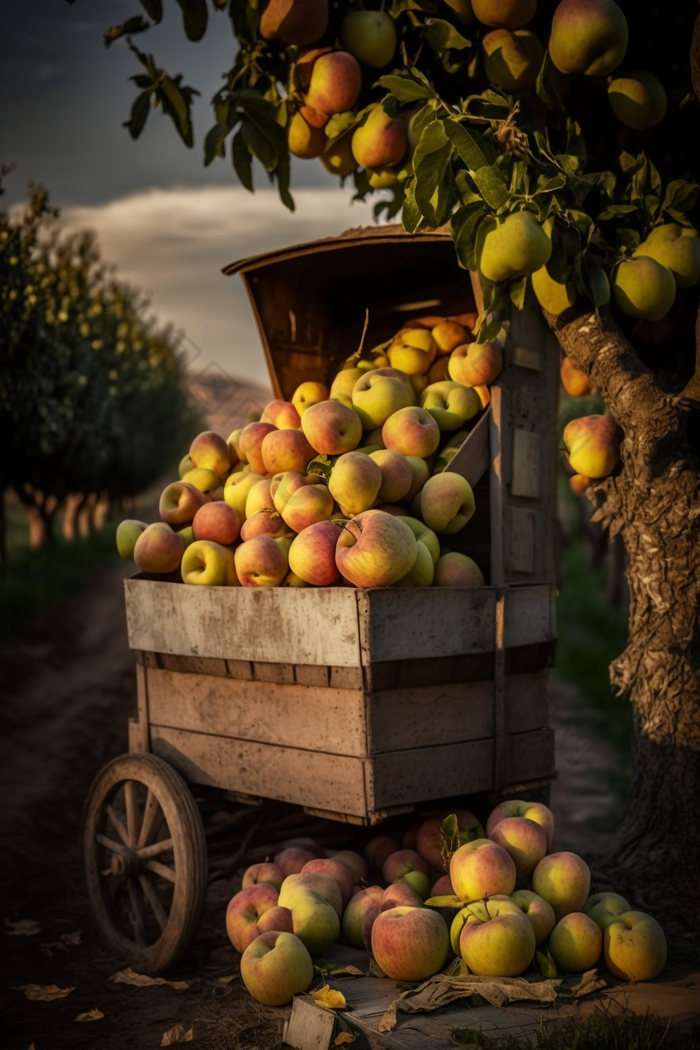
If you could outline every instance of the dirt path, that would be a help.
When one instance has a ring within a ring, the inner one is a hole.
[[[219,977],[238,974],[237,958],[227,941],[221,918],[234,884],[218,882],[211,887],[205,920],[191,954],[173,977],[186,981],[190,988],[178,992],[169,987],[135,988],[109,981],[120,966],[98,942],[86,911],[80,873],[80,822],[83,801],[94,774],[107,759],[126,750],[126,726],[135,704],[134,664],[127,646],[121,581],[132,569],[116,560],[105,568],[81,598],[0,652],[0,691],[5,699],[0,718],[0,789],[3,799],[0,826],[4,862],[0,869],[3,915],[13,922],[28,918],[39,922],[40,932],[30,936],[2,933],[4,1026],[0,1043],[9,1050],[87,1048],[98,1050],[134,1050],[159,1046],[164,1032],[176,1024],[195,1025],[197,1047],[269,1047],[279,1042],[279,1023],[246,996],[237,977],[225,986],[216,983]],[[610,802],[600,791],[594,769],[607,759],[597,744],[568,724],[559,731],[558,762],[561,773],[553,794],[560,846],[589,852],[594,845],[590,835],[591,810],[599,813]],[[51,1002],[29,1002],[19,987],[30,984],[75,987],[66,998]],[[552,713],[566,722],[566,692],[556,688]],[[105,1016],[96,1022],[77,1023],[75,1017],[97,1007]]]

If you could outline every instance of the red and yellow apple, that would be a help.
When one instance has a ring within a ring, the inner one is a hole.
[[[468,842],[458,848],[452,856],[449,867],[449,875],[456,894],[461,900],[472,901],[488,896],[501,895],[509,896],[515,888],[516,870],[515,864],[509,853],[499,845],[487,839],[482,838]]]
[[[293,996],[306,990],[314,979],[314,968],[309,952],[300,939],[290,932],[271,931],[262,934],[247,947],[242,956],[240,966],[241,977],[249,993],[260,1002],[269,1006],[280,1006],[290,1002]]]
[[[590,869],[584,860],[576,854],[566,851],[546,855],[539,863],[532,874],[532,889],[552,906],[557,922],[567,914],[580,911],[588,898],[590,886]]]
[[[294,538],[289,551],[289,564],[291,571],[306,583],[315,586],[329,586],[338,582],[340,574],[335,561],[336,544],[342,528],[329,520],[314,523],[306,528]]]
[[[441,970],[448,957],[450,945],[447,927],[440,913],[429,908],[396,907],[380,913],[375,919],[371,933],[371,946],[373,955],[383,972],[395,980],[410,981],[422,981]]]
[[[174,532],[170,525],[164,522],[156,522],[146,527],[138,537],[134,545],[133,555],[136,565],[140,572],[159,574],[172,572],[179,567],[185,550],[185,546],[178,533]]]
[[[400,580],[412,568],[417,556],[416,538],[410,528],[399,518],[378,510],[366,510],[348,522],[342,530],[336,545],[336,565],[343,576],[357,587],[371,587],[390,586]]]

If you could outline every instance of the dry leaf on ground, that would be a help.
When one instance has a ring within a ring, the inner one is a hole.
[[[187,1042],[191,1042],[194,1038],[192,1026],[187,1030],[183,1024],[177,1024],[163,1034],[160,1045],[162,1047]]]
[[[131,986],[142,987],[146,987],[158,985],[166,985],[178,990],[185,990],[189,988],[189,984],[184,981],[170,981],[161,977],[151,977],[147,975],[137,973],[129,967],[116,973],[111,976],[110,980],[115,983],[123,983]]]
[[[10,928],[7,931],[8,935],[25,935],[30,936],[38,934],[41,930],[39,923],[35,920],[24,919],[16,922],[11,921],[9,918],[5,918],[5,925]]]
[[[325,985],[319,989],[309,993],[317,1005],[330,1009],[344,1009],[346,1006],[346,1001],[344,996],[339,990],[331,989],[329,985]]]
[[[237,972],[229,975],[223,976],[213,979],[211,983],[216,987],[226,987],[239,976]]]
[[[88,1022],[98,1020],[104,1018],[104,1013],[96,1007],[91,1010],[80,1014],[75,1019],[76,1022]]]
[[[69,933],[61,934],[60,941],[67,946],[76,946],[82,943],[82,931],[76,931]]]
[[[62,989],[55,984],[51,985],[43,986],[35,984],[28,984],[23,986],[18,986],[17,990],[23,991],[27,999],[34,1001],[51,1001],[64,998],[74,990],[75,986]]]
[[[351,1046],[355,1041],[355,1036],[348,1032],[341,1032],[335,1037],[333,1045],[336,1046]]]

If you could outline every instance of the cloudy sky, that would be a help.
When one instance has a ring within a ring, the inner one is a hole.
[[[153,112],[141,138],[134,143],[121,125],[128,115],[135,88],[127,79],[140,68],[121,41],[105,51],[101,33],[141,10],[136,0],[76,0],[71,6],[63,0],[25,0],[3,4],[0,16],[0,125],[3,129],[0,161],[17,165],[7,184],[4,206],[21,201],[29,177],[46,185],[68,224],[96,229],[106,259],[116,264],[120,275],[152,295],[153,310],[160,319],[172,322],[188,336],[193,369],[214,362],[232,374],[262,382],[266,378],[259,342],[239,277],[222,277],[221,267],[243,256],[332,234],[371,221],[370,207],[350,203],[351,189],[342,190],[317,161],[297,161],[292,174],[298,211],[292,216],[266,187],[251,196],[238,185],[229,161],[218,160],[206,170],[202,163],[202,140],[212,122],[209,100],[219,86],[221,73],[231,66],[234,44],[226,15],[209,13],[213,24],[201,44],[189,44],[182,33],[176,0],[166,0],[163,24],[134,40],[142,50],[151,50],[164,67],[202,91],[194,109],[196,147],[186,150],[167,119]],[[264,173],[258,170],[258,183],[263,186]]]

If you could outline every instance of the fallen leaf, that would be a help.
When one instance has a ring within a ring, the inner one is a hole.
[[[193,1028],[186,1029],[183,1024],[177,1024],[163,1034],[160,1045],[162,1047],[187,1042],[193,1041],[194,1037],[193,1032]]]
[[[340,1032],[336,1037],[333,1044],[335,1046],[352,1045],[355,1041],[355,1036],[348,1032]]]
[[[226,987],[233,981],[237,978],[238,974],[234,973],[229,975],[220,977],[213,979],[212,984],[218,987]]]
[[[321,988],[310,993],[316,1004],[329,1009],[342,1009],[346,1007],[346,1001],[344,995],[339,991],[332,989],[326,984]]]
[[[24,919],[16,922],[11,921],[9,918],[5,918],[5,925],[9,927],[8,931],[8,935],[24,935],[31,936],[40,933],[40,924],[35,920]]]
[[[557,967],[549,950],[546,946],[543,951],[536,951],[535,960],[536,967],[544,978],[556,978],[558,975]]]
[[[170,981],[161,977],[152,977],[137,973],[130,968],[127,968],[114,974],[110,979],[115,983],[124,983],[131,986],[144,987],[159,985],[167,985],[177,990],[185,990],[189,988],[189,984],[184,981]]]
[[[93,1008],[92,1010],[79,1014],[75,1019],[76,1022],[87,1022],[101,1019],[105,1016],[103,1012],[97,1008]]]
[[[66,945],[71,946],[76,946],[82,943],[82,931],[74,931],[76,932],[62,934],[60,937],[61,942]]]
[[[23,986],[20,986],[16,989],[23,991],[27,999],[34,1001],[52,1001],[58,999],[64,998],[75,990],[75,986],[62,989],[55,985],[42,986],[34,984],[28,984]]]

